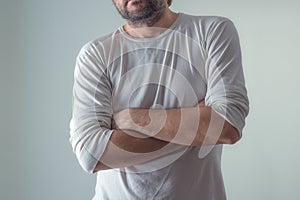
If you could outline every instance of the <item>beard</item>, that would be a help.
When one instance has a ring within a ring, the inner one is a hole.
[[[126,2],[119,6],[118,6],[114,3],[120,15],[131,24],[138,25],[144,24],[151,25],[158,21],[162,16],[165,8],[165,0],[149,0],[145,1],[145,5],[143,7],[143,2],[142,0],[138,0],[131,3],[138,8],[133,11],[128,10],[127,5],[128,5],[128,1],[124,1]]]

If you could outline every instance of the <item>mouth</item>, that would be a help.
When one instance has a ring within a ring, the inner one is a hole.
[[[143,0],[126,0],[125,5],[126,6],[130,3],[136,5],[143,2],[141,1]]]
[[[124,4],[126,7],[128,4],[131,0],[126,0]]]

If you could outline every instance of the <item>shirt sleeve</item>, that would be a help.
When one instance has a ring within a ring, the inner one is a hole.
[[[93,173],[94,169],[102,155],[109,141],[109,139],[112,133],[111,126],[112,111],[111,100],[111,85],[109,79],[107,78],[106,71],[103,67],[101,60],[98,55],[96,48],[86,45],[80,52],[76,60],[76,64],[74,74],[73,97],[73,111],[72,118],[70,122],[70,142],[78,160],[83,169],[88,172]]]
[[[215,111],[224,118],[237,129],[240,135],[242,134],[242,130],[245,125],[245,119],[249,111],[249,105],[242,66],[242,58],[238,35],[234,25],[231,21],[225,18],[221,18],[221,20],[212,23],[208,30],[206,38],[206,44],[205,48],[207,53],[207,57],[205,70],[207,82],[207,94],[205,99],[206,105],[211,107]]]

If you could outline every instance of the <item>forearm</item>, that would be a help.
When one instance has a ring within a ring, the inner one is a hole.
[[[163,141],[150,137],[139,137],[131,136],[131,134],[127,132],[127,133],[121,130],[115,130],[112,135],[104,153],[97,165],[94,171],[95,172],[102,170],[113,168],[122,168],[146,162],[162,156],[177,150],[184,147],[179,145],[169,144],[171,143]]]
[[[119,130],[115,130],[110,139],[110,141],[104,153],[95,169],[97,171],[112,168],[122,168],[146,162],[167,154],[185,146],[196,146],[220,144],[230,144],[234,143],[239,139],[239,135],[236,129],[228,122],[209,107],[203,106],[197,106],[190,108],[169,109],[165,110],[155,109],[151,110],[147,109],[127,109],[115,116],[117,121],[116,123],[120,125]],[[142,138],[142,134],[145,136]]]
[[[239,135],[236,129],[228,122],[209,107],[203,106],[197,106],[190,108],[166,109],[167,110],[153,109],[129,109],[122,111],[121,116],[122,120],[117,114],[117,120],[120,124],[120,128],[124,130],[129,130],[138,131],[143,134],[151,136],[160,140],[188,146],[196,146],[216,144],[230,144],[234,143],[239,139]],[[125,118],[124,115],[128,115]]]
[[[155,138],[151,137],[136,136],[132,136],[132,133],[121,131],[123,130],[115,130],[110,139],[110,141],[112,144],[125,151],[135,153],[150,153],[158,150],[162,148],[168,144],[169,142],[159,140]]]
[[[222,117],[217,113],[210,107],[204,106],[199,106],[191,108],[175,109],[171,109],[167,110],[167,118],[166,123],[162,130],[154,137],[161,140],[173,142],[179,144],[191,146],[213,145],[218,144],[230,144],[234,143],[238,140],[239,136],[237,130],[229,123]],[[174,123],[179,124],[179,125],[174,126]]]

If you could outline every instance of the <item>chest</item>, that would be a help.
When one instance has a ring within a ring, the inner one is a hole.
[[[109,66],[109,74],[113,90],[113,97],[114,107],[119,110],[130,107],[140,107],[149,108],[158,106],[163,108],[186,107],[196,105],[198,101],[204,98],[206,93],[205,67],[203,58],[201,55],[201,50],[182,45],[177,47],[176,45],[165,49],[154,47],[138,48],[128,51],[123,51],[120,56],[113,60]]]

